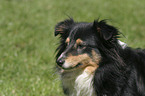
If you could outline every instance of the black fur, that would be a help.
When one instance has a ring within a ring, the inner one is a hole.
[[[118,44],[119,32],[116,28],[110,25],[106,24],[106,20],[99,21],[97,20],[92,23],[80,22],[76,22],[75,23],[73,19],[68,19],[57,24],[55,28],[55,35],[56,37],[59,33],[60,35],[60,44],[58,48],[57,47],[58,53],[55,60],[57,60],[60,55],[65,51],[68,46],[65,43],[66,38],[71,35],[72,38],[73,36],[73,39],[80,38],[85,38],[86,42],[88,41],[89,42],[87,46],[92,48],[90,49],[94,49],[100,51],[98,52],[101,56],[101,62],[99,63],[99,67],[95,72],[93,83],[93,86],[95,90],[96,94],[96,96],[145,96],[145,50],[139,49],[133,49],[129,47],[124,48],[124,49]],[[88,52],[86,48],[87,53],[90,52],[88,48]]]

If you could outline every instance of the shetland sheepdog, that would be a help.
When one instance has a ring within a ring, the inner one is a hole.
[[[106,20],[100,20],[102,21],[96,20],[92,23],[84,22],[76,22],[72,19],[68,19],[58,23],[55,28],[55,36],[60,35],[60,44],[57,49],[57,53],[56,58],[57,68],[61,79],[64,92],[67,96],[145,96],[145,50],[141,49],[134,49],[129,47],[124,43],[118,40],[120,33],[118,29],[106,23]]]

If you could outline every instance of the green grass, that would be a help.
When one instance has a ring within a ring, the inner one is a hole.
[[[109,23],[119,28],[119,30],[126,36],[120,39],[125,42],[132,47],[138,47],[145,48],[145,11],[144,0],[83,0],[24,0],[0,0],[0,96],[63,96],[62,90],[60,86],[60,82],[58,76],[54,71],[55,61],[55,49],[57,46],[58,38],[54,38],[54,27],[56,23],[65,19],[68,18],[67,15],[71,16],[77,21],[84,21],[93,22],[93,20],[98,18],[103,19],[110,19]]]

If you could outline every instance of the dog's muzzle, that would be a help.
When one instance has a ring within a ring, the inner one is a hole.
[[[62,53],[57,60],[56,63],[57,61],[58,66],[62,67],[63,63],[64,65],[65,59],[65,57]]]

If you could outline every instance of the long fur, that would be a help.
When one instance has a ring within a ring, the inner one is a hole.
[[[59,33],[60,35],[60,44],[58,48],[58,53],[56,57],[56,61],[58,65],[58,69],[60,73],[64,92],[67,96],[145,96],[145,50],[141,49],[133,49],[129,47],[124,43],[120,41],[118,41],[119,36],[119,32],[116,28],[112,26],[107,24],[105,20],[100,21],[96,20],[92,23],[80,22],[76,22],[72,19],[68,19],[66,20],[61,22],[56,25],[55,31],[55,35],[56,37]],[[88,61],[91,62],[88,66],[94,62],[96,62],[96,64],[90,66],[95,66],[95,71],[93,71],[86,67],[82,68],[83,64],[79,64],[72,68],[65,69],[62,65],[65,64],[69,64],[65,62],[67,59],[72,57],[73,56],[78,56],[81,54],[85,54],[83,53],[88,54]],[[83,42],[87,43],[87,45],[80,45],[82,46],[76,45],[79,47],[73,47],[76,46],[75,42],[76,42],[78,38],[84,40]],[[99,56],[101,57],[97,60],[99,61],[94,60],[95,57],[93,57],[92,52],[94,51],[96,55],[94,56]],[[66,38],[70,38],[70,42],[66,43]],[[66,63],[62,63],[62,61],[64,62]]]
[[[71,93],[70,91],[69,96],[96,96],[94,90],[95,89],[91,86],[93,86],[93,81],[92,83],[94,76],[84,71],[82,72],[77,71],[73,71],[73,72],[65,74],[64,76],[64,73],[62,78],[61,76],[61,78],[63,85],[64,88],[67,95],[67,90],[71,90]]]

